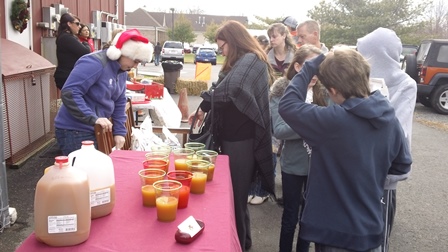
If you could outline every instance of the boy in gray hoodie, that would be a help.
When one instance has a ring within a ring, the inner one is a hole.
[[[416,82],[400,68],[400,55],[402,51],[402,44],[400,39],[392,30],[385,28],[379,28],[357,40],[357,49],[366,59],[370,65],[371,69],[370,78],[383,78],[388,89],[390,102],[403,129],[406,138],[411,146],[413,115],[416,102],[417,88]],[[383,251],[388,251],[390,234],[392,229],[396,206],[396,192],[397,184],[400,179],[405,179],[405,177],[388,177],[386,180],[384,194],[384,215],[385,226]]]

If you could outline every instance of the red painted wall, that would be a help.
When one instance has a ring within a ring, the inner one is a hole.
[[[92,23],[92,11],[98,10],[113,14],[118,14],[118,24],[124,24],[124,0],[59,0],[61,1],[53,0],[30,0],[32,3],[32,21],[28,26],[33,29],[33,40],[32,42],[35,53],[41,54],[41,37],[48,36],[48,31],[36,26],[36,22],[42,22],[42,7],[48,7],[53,5],[51,4],[63,4],[65,8],[69,8],[69,12],[79,17],[83,23]],[[4,0],[0,0],[0,13],[5,13],[4,6]],[[4,38],[6,37],[3,26],[1,29],[1,37]],[[102,15],[102,21],[106,21],[106,15]],[[118,2],[118,12],[115,6]],[[2,19],[2,27],[5,22]]]

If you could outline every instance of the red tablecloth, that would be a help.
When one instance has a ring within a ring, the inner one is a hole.
[[[98,219],[92,220],[90,238],[85,242],[76,246],[66,247],[51,247],[38,242],[35,238],[34,233],[30,235],[16,251],[28,252],[33,251],[109,251],[199,251],[241,251],[236,229],[233,203],[233,199],[228,156],[219,155],[216,162],[216,167],[213,181],[207,182],[205,194],[199,195],[191,194],[187,208],[178,210],[176,221],[168,223],[164,223],[157,221],[156,209],[142,206],[140,179],[137,172],[142,168],[145,152],[133,151],[115,151],[110,154],[114,164],[116,185],[116,204],[111,214]],[[187,245],[177,243],[174,237],[178,225],[190,215],[205,222],[204,232],[193,242]],[[174,162],[170,162],[170,170],[174,170]]]

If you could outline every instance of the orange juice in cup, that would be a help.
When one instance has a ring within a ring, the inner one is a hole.
[[[141,187],[142,193],[143,206],[149,207],[153,207],[156,206],[156,199],[155,190],[153,186],[151,185],[145,185]]]
[[[183,185],[180,182],[172,180],[161,180],[157,181],[153,184],[156,194],[156,198],[157,218],[159,221],[166,222],[170,222],[176,220],[177,210],[178,206],[179,192]]]
[[[157,214],[157,218],[159,221],[166,222],[170,222],[175,220],[176,218],[178,204],[178,200],[176,197],[170,196],[160,196],[162,197],[157,197],[156,202]]]
[[[144,169],[139,171],[139,174],[141,182],[141,186],[142,199],[143,205],[147,207],[152,207],[156,206],[155,199],[155,191],[153,187],[153,183],[160,180],[164,179],[166,174],[165,171],[158,169]]]
[[[189,160],[186,162],[193,175],[191,183],[190,192],[194,194],[203,194],[205,191],[208,170],[210,165],[210,162],[203,160]]]
[[[143,162],[143,168],[146,169],[158,169],[168,172],[169,163],[167,159],[159,158],[152,158],[152,157],[144,161]]]
[[[175,149],[171,152],[173,152],[175,166],[175,170],[186,170],[188,171],[189,169],[186,163],[186,161],[192,159],[195,152],[194,150],[187,148],[177,148],[179,149]]]
[[[209,161],[210,163],[207,176],[207,181],[212,181],[214,176],[215,164],[218,154],[216,151],[210,150],[198,150],[200,151],[196,151],[197,158],[203,160]]]
[[[167,162],[163,168],[164,172],[168,172],[169,166],[169,159],[170,155],[168,152],[158,151],[150,151],[144,155],[147,161],[151,160],[154,162],[148,162],[146,163],[157,164],[164,164],[163,160]],[[156,167],[150,167],[153,168],[158,168]]]

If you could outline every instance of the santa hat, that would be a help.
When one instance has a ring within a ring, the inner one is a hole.
[[[107,55],[109,59],[114,60],[118,60],[121,56],[125,56],[133,60],[139,60],[142,62],[150,62],[152,57],[153,51],[153,46],[149,42],[149,41],[146,37],[142,36],[140,32],[136,29],[131,29],[117,34],[113,39],[111,46],[107,50]]]

